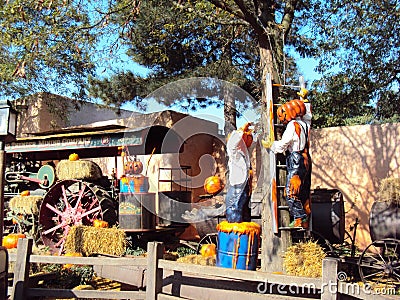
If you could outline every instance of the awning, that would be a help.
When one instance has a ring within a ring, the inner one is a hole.
[[[5,150],[7,154],[16,153],[23,153],[29,156],[40,153],[46,153],[45,157],[51,157],[58,158],[61,153],[74,151],[82,157],[104,157],[117,156],[119,146],[127,146],[131,155],[140,155],[153,153],[178,153],[183,151],[183,140],[174,130],[164,126],[156,125],[132,129],[111,128],[105,128],[95,131],[76,131],[76,128],[71,132],[65,131],[49,132],[44,136],[36,136],[19,138],[14,142],[6,144]],[[50,152],[56,152],[53,156]],[[65,157],[65,155],[60,156]]]

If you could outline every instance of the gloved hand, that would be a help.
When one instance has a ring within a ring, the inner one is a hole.
[[[264,148],[269,149],[272,147],[273,141],[269,141],[261,140],[261,142]]]
[[[305,100],[306,99],[308,94],[308,90],[304,88],[300,88],[302,89],[298,92],[297,91],[297,95],[298,95],[302,98],[304,98],[301,100]]]
[[[272,131],[268,136],[267,140],[263,140],[262,138],[261,142],[263,147],[267,149],[270,149],[272,146],[274,141],[274,137]]]

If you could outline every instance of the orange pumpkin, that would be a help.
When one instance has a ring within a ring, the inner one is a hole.
[[[72,257],[82,257],[82,254],[77,252],[69,252],[71,253],[67,253],[63,256]],[[72,264],[64,264],[63,267],[64,269],[68,269],[72,267],[74,265]]]
[[[20,196],[29,196],[30,195],[30,191],[28,190],[24,190],[26,191],[22,191],[20,194]]]
[[[218,176],[211,176],[207,178],[206,177],[204,184],[204,189],[207,194],[211,194],[214,195],[219,193],[223,188],[223,184],[221,180]]]
[[[142,162],[138,160],[133,160],[135,161],[130,161],[125,164],[124,168],[125,174],[133,175],[136,174],[140,174],[143,170],[143,166]]]
[[[203,245],[202,246],[200,250],[200,254],[204,257],[216,256],[216,245],[212,243],[211,244],[207,244]]]
[[[26,237],[25,234],[19,233],[15,234],[9,234],[4,237],[3,238],[2,244],[5,248],[10,249],[17,248],[18,240],[20,238],[24,238]]]
[[[79,160],[79,155],[75,153],[73,153],[69,155],[69,161],[75,161]]]
[[[95,219],[93,222],[93,226],[97,228],[108,228],[108,222],[107,222],[103,220]]]

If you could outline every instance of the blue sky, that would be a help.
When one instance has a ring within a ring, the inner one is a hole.
[[[181,112],[188,113],[193,116],[212,121],[218,123],[221,130],[223,129],[224,123],[223,109],[218,109],[214,106],[203,109],[194,112],[189,112],[180,110]],[[316,60],[312,59],[305,59],[297,58],[297,61],[300,73],[302,74],[305,80],[308,84],[315,80],[320,78],[320,75],[314,71],[317,64]],[[237,126],[239,127],[248,121],[253,122],[258,118],[259,114],[256,110],[248,110],[243,112],[243,117],[237,120]],[[147,69],[139,65],[133,63],[129,63],[129,66],[125,65],[124,68],[125,70],[129,70],[137,74],[143,75],[147,73]],[[165,110],[167,107],[161,104],[153,102],[154,103],[149,103],[149,106],[147,112],[148,113]],[[127,104],[122,107],[128,110],[135,110],[130,104]],[[178,110],[173,108],[171,109]]]

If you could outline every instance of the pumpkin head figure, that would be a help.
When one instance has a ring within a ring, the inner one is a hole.
[[[293,104],[289,102],[287,102],[279,107],[277,110],[277,114],[278,118],[283,124],[287,124],[290,121],[296,118],[296,113],[295,108]]]
[[[125,164],[124,168],[125,174],[131,175],[140,174],[143,170],[143,165],[141,161],[135,159],[134,161],[130,161]]]
[[[295,100],[291,100],[290,102],[292,105],[296,113],[297,118],[298,117],[301,117],[305,115],[306,111],[306,107],[303,101],[302,101],[298,99],[293,99]]]

